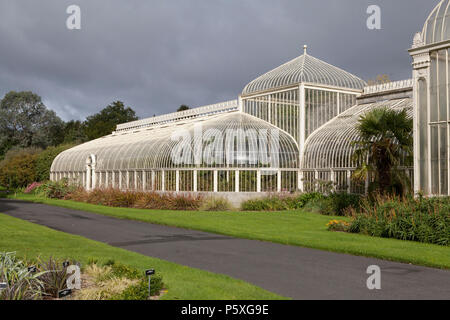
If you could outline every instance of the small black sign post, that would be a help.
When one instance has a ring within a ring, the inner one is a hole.
[[[72,290],[70,289],[65,289],[58,292],[58,298],[63,298],[69,296],[72,292]]]
[[[151,276],[155,274],[155,270],[153,269],[149,269],[145,271],[146,276],[148,276],[149,280],[148,284],[149,288],[149,299],[151,296]]]
[[[6,289],[8,286],[8,284],[6,283],[0,283],[0,290]]]

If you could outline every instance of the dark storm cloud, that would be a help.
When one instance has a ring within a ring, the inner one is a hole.
[[[31,90],[41,95],[47,105],[65,119],[80,119],[101,109],[114,100],[119,99],[136,109],[141,118],[173,111],[181,104],[198,106],[236,98],[246,83],[261,74],[301,54],[304,43],[308,44],[310,54],[353,73],[366,80],[386,72],[394,80],[411,77],[411,61],[407,52],[415,32],[420,31],[427,16],[438,1],[408,0],[161,0],[154,1],[144,0],[88,0],[2,0],[0,4],[0,95],[12,90]],[[66,8],[72,4],[80,5],[82,12],[82,31],[70,31],[65,28]],[[382,8],[382,30],[372,31],[366,28],[366,9],[373,3]]]

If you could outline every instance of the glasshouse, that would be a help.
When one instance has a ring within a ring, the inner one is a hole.
[[[450,106],[449,102],[450,94],[449,78],[450,38],[450,0],[445,0],[440,2],[432,12],[425,23],[422,33],[415,34],[413,48],[409,51],[413,59],[414,99],[414,139],[415,143],[414,148],[415,159],[414,168],[416,173],[415,190],[428,195],[450,195],[450,173],[449,169],[450,163],[449,150],[450,122]]]
[[[97,188],[167,192],[252,193],[287,192],[320,190],[326,182],[337,191],[364,193],[368,191],[369,177],[364,182],[352,180],[352,173],[357,167],[353,155],[359,137],[356,128],[358,121],[366,112],[380,107],[406,111],[414,120],[415,156],[414,167],[402,167],[414,183],[415,190],[430,194],[449,194],[449,103],[448,99],[450,28],[446,22],[450,0],[444,0],[435,8],[426,23],[422,33],[415,36],[413,47],[410,51],[414,61],[413,79],[372,86],[355,76],[310,55],[306,45],[302,55],[264,74],[246,85],[237,100],[230,101],[118,125],[115,131],[105,137],[77,146],[58,155],[51,168],[51,179],[57,181],[64,178],[89,190]]]

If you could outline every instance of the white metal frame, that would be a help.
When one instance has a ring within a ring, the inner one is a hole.
[[[443,0],[433,9],[425,23],[421,33],[416,34],[410,53],[413,59],[414,103],[414,166],[415,176],[414,187],[416,193],[421,192],[427,195],[441,196],[450,195],[450,82],[449,64],[450,54],[450,0]],[[442,142],[441,127],[446,127],[446,143]],[[446,113],[445,120],[441,114],[442,105]],[[437,132],[437,137],[433,137],[432,132],[433,127]],[[426,142],[422,141],[422,136],[426,132]],[[437,154],[437,159],[433,160],[436,155],[431,154],[434,150]],[[441,82],[445,76],[445,85]],[[437,119],[432,119],[432,115],[436,115]],[[441,174],[447,170],[447,176]],[[441,92],[444,87],[445,93]]]

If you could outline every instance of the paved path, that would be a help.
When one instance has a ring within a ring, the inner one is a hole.
[[[207,233],[126,220],[121,220],[84,212],[39,204],[4,199],[0,199],[0,212],[61,231],[78,235],[132,251],[184,265],[227,275],[249,282],[273,292],[296,299],[450,299],[450,271],[415,266],[367,258],[257,241],[240,239]],[[367,275],[366,270],[369,265],[379,265],[382,270],[382,291],[369,291],[366,286]]]

